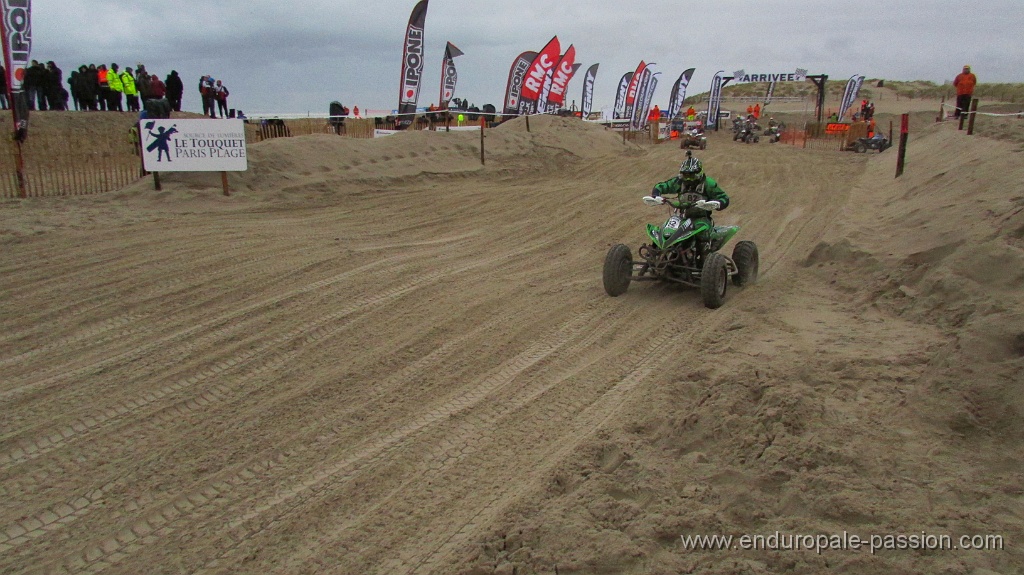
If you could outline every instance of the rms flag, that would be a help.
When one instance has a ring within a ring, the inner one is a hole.
[[[506,116],[511,115],[519,115],[521,106],[521,97],[522,83],[526,73],[537,54],[536,52],[528,51],[520,54],[514,61],[510,69],[507,85],[503,112]]]
[[[632,76],[625,95],[625,103],[623,113],[623,118],[632,119],[633,115],[634,104],[636,99],[636,95],[639,88],[640,82],[644,77],[643,73],[646,67],[646,63],[641,61]]]
[[[521,92],[521,99],[531,101],[538,101],[547,73],[558,63],[560,52],[560,45],[557,36],[554,36],[535,58],[531,64],[523,81],[523,86]]]
[[[465,54],[450,42],[448,42],[445,51],[442,68],[441,91],[439,101],[439,108],[446,108],[448,103],[453,98],[457,80],[457,74],[454,62],[454,58]]]
[[[587,119],[591,111],[593,102],[593,89],[599,64],[595,63],[589,68],[585,74],[584,79],[583,91],[581,99],[581,115],[583,119]]]
[[[411,125],[417,106],[423,66],[424,29],[428,0],[420,0],[412,11],[407,28],[402,65],[400,95],[398,108],[399,118],[398,123],[400,129]]]
[[[547,100],[556,110],[564,103],[565,91],[571,78],[578,67],[574,64],[575,58],[575,49],[573,45],[570,46],[554,68],[552,74],[552,79]]]
[[[3,37],[3,47],[4,65],[7,77],[7,93],[11,106],[15,130],[15,139],[23,142],[27,134],[28,118],[28,108],[27,97],[23,90],[23,83],[28,65],[31,42],[30,7],[30,0],[0,0],[0,7],[2,7],[2,21],[0,21],[0,31]]]

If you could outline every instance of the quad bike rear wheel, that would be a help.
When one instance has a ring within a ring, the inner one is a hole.
[[[733,277],[733,284],[739,287],[755,283],[758,277],[759,263],[758,251],[755,243],[750,241],[740,241],[734,248],[732,257],[737,268],[737,272]]]
[[[867,145],[862,142],[856,142],[854,146],[854,149],[855,153],[866,153],[867,149]]]
[[[630,248],[624,244],[616,244],[608,252],[604,263],[603,276],[603,285],[607,294],[614,297],[624,294],[628,289],[631,279],[633,260]]]
[[[704,304],[707,308],[716,309],[723,305],[728,285],[728,266],[726,257],[717,252],[712,252],[705,260],[701,274],[701,293]]]

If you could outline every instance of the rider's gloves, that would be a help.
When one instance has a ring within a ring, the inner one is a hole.
[[[658,187],[656,187],[652,189],[651,196],[652,197],[656,198],[659,197],[659,192],[657,188]]]
[[[713,201],[698,200],[694,205],[696,208],[706,210],[716,210],[720,209],[721,205],[719,201]]]

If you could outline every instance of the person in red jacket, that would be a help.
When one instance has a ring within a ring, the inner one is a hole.
[[[956,108],[954,113],[954,117],[959,117],[962,111],[967,111],[969,107],[977,81],[976,76],[973,74],[969,65],[965,65],[961,73],[957,75],[953,82],[957,91]]]

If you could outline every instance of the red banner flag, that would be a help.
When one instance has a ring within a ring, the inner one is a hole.
[[[554,68],[552,77],[552,81],[548,97],[548,102],[560,106],[564,101],[565,92],[576,68],[575,64],[575,50],[573,45],[570,46]]]
[[[521,98],[525,100],[533,101],[537,100],[543,87],[544,80],[548,71],[553,68],[559,59],[560,51],[560,45],[556,35],[548,43],[538,54],[532,63],[523,81],[523,86],[521,92]]]

